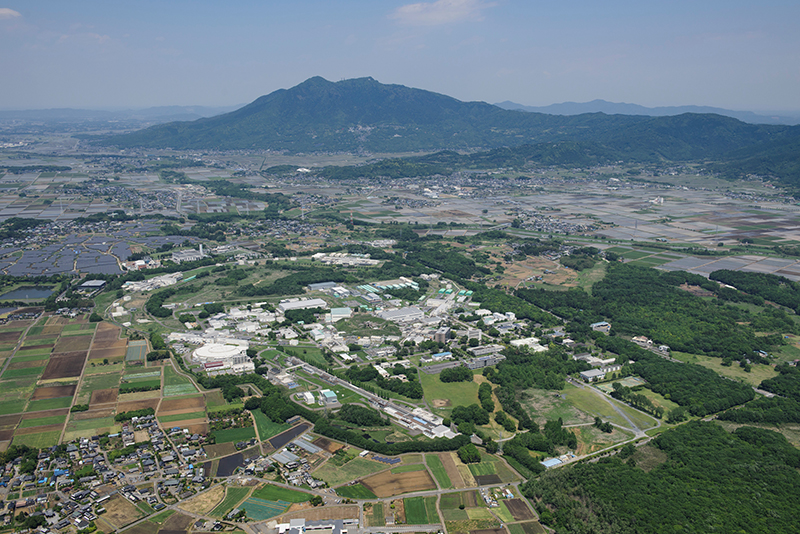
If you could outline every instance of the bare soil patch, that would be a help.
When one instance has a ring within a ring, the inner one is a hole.
[[[106,512],[103,516],[105,520],[118,529],[140,518],[142,514],[137,508],[126,499],[119,495],[115,495],[108,500],[104,505]]]
[[[193,521],[193,517],[178,513],[169,517],[162,527],[161,534],[169,530],[176,531],[183,533],[187,530]]]
[[[141,401],[147,399],[154,399],[158,400],[161,396],[161,390],[151,390],[151,391],[128,393],[124,393],[119,395],[118,400],[119,403],[126,403],[134,401]]]
[[[490,474],[488,475],[477,475],[474,477],[479,486],[489,485],[494,484],[500,484],[502,481],[498,474]]]
[[[22,414],[15,414],[13,415],[8,415],[0,416],[0,429],[10,428],[16,427],[16,426],[22,418]]]
[[[69,413],[69,408],[60,408],[58,409],[48,410],[42,411],[30,412],[22,414],[22,419],[30,419],[56,416],[65,415]]]
[[[89,354],[89,359],[118,359],[124,357],[127,351],[125,346],[118,348],[107,348],[97,349],[93,347]]]
[[[194,496],[178,504],[178,507],[191,513],[203,515],[208,513],[220,503],[224,497],[225,489],[222,485],[216,485],[207,491],[199,495]]]
[[[56,343],[53,352],[67,352],[88,350],[91,344],[92,336],[88,335],[89,336],[75,336],[61,337]]]
[[[73,413],[71,419],[76,421],[80,420],[84,420],[100,418],[107,417],[114,415],[114,411],[115,411],[113,407],[106,407],[104,408],[96,409],[83,412],[77,412]]]
[[[157,415],[163,415],[187,413],[201,409],[205,407],[204,397],[201,396],[197,397],[165,399],[162,402]]]
[[[232,442],[220,444],[210,445],[203,446],[207,454],[208,458],[213,458],[225,456],[230,455],[235,453],[236,451],[235,445]]]
[[[313,444],[323,449],[332,454],[338,450],[344,447],[344,445],[330,440],[326,438],[320,437],[313,441]]]
[[[506,534],[506,533],[505,529],[499,528],[495,529],[484,529],[472,530],[471,529],[470,534]]]
[[[57,425],[51,425],[34,427],[26,428],[21,428],[16,430],[16,435],[23,435],[41,433],[55,431],[61,431],[65,425],[59,424]]]
[[[54,346],[54,344],[44,344],[42,345],[26,346],[23,348],[27,351],[31,351],[43,349],[52,349]]]
[[[315,521],[359,518],[359,507],[356,505],[345,505],[335,506],[325,505],[327,506],[306,510],[302,510],[297,512],[282,514],[282,522],[297,518],[304,518],[310,521]]]
[[[0,430],[0,442],[4,442],[12,439],[12,438],[14,434],[14,429],[9,429],[11,430]]]
[[[12,342],[17,341],[20,337],[23,331],[19,331],[15,332],[0,332],[0,344],[8,344]]]
[[[42,376],[42,380],[55,379],[80,376],[82,372],[87,354],[85,350],[57,355],[53,355],[50,360]]]
[[[412,492],[436,489],[436,485],[427,471],[419,471],[394,474],[389,470],[366,478],[362,480],[362,484],[372,491],[378,498],[384,498],[402,494]]]
[[[90,403],[89,402],[90,406],[99,404],[103,404],[116,403],[118,395],[118,388],[111,388],[109,389],[96,390],[92,392]]]
[[[190,434],[196,434],[207,435],[209,432],[209,425],[206,423],[199,423],[185,426]],[[179,425],[182,426],[184,425]]]
[[[41,387],[34,390],[31,400],[47,399],[60,397],[73,396],[76,389],[76,385],[72,385]]]
[[[47,325],[43,328],[42,333],[44,335],[51,336],[56,335],[60,335],[63,329],[61,326],[53,325]]]
[[[158,405],[159,401],[158,397],[153,399],[149,399],[126,402],[118,402],[117,409],[118,413],[139,410],[149,408],[155,409]]]
[[[433,406],[437,408],[444,408],[448,407],[452,404],[451,403],[449,399],[433,399],[432,402]]]
[[[12,361],[7,368],[9,370],[30,368],[33,367],[41,367],[47,359],[46,357],[40,360],[25,361],[19,362]]]
[[[513,517],[517,521],[530,520],[534,519],[533,514],[529,508],[522,500],[523,499],[509,499],[505,501],[506,505]]]
[[[448,476],[456,489],[466,487],[454,460],[451,453],[441,453],[439,456],[446,471]]]

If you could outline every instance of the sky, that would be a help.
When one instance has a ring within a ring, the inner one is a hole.
[[[600,99],[651,106],[702,105],[750,111],[800,111],[800,2],[796,0],[672,0],[666,3],[649,0],[438,0],[423,2],[360,0],[230,0],[226,2],[203,0],[0,0],[0,109],[85,108],[89,109],[136,108],[167,105],[225,106],[246,103],[280,88],[289,88],[315,75],[331,80],[370,76],[381,82],[400,84],[446,94],[465,101],[512,102],[533,106]]]

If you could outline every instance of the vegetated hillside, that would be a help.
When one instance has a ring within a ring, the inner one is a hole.
[[[448,96],[400,85],[384,85],[371,78],[352,79],[334,83],[316,76],[288,90],[275,91],[234,112],[190,122],[175,122],[96,141],[105,145],[155,147],[229,149],[273,149],[297,152],[320,151],[349,151],[400,152],[418,150],[493,148],[532,145],[519,154],[487,154],[485,163],[506,158],[535,160],[547,164],[574,164],[583,165],[620,160],[651,161],[665,159],[715,158],[726,152],[799,134],[800,130],[784,126],[753,125],[717,115],[690,114],[657,118],[596,113],[568,116],[509,111],[481,102],[462,102]]]
[[[565,136],[582,137],[592,131],[618,127],[643,119],[639,117],[616,116],[612,118],[599,114],[569,117],[512,112],[481,102],[462,102],[444,95],[398,85],[384,85],[371,78],[350,79],[334,83],[319,77],[314,77],[288,90],[279,90],[259,98],[243,108],[221,116],[189,122],[176,122],[102,140],[104,144],[123,146],[235,149],[264,148],[298,151],[352,151],[364,149],[382,152],[499,146],[539,140],[554,140]]]

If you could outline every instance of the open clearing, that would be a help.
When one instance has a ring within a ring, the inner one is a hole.
[[[405,493],[435,489],[436,486],[429,473],[426,471],[417,471],[398,474],[393,474],[389,471],[368,477],[362,480],[363,485],[373,492],[378,498],[384,498]]]
[[[119,495],[113,495],[104,505],[106,512],[102,517],[118,529],[138,519],[144,515],[140,510],[123,497]]]
[[[534,519],[534,516],[530,509],[522,499],[516,498],[504,501],[508,509],[512,515],[515,521],[522,521]]]
[[[83,336],[72,336],[59,338],[53,349],[54,353],[70,352],[88,350],[91,344],[92,339],[92,335],[87,335]]]
[[[204,397],[200,396],[196,396],[192,397],[182,397],[170,399],[164,399],[161,404],[158,413],[159,416],[194,412],[203,410],[205,405]]]
[[[207,491],[199,495],[194,496],[189,499],[179,503],[180,508],[191,513],[200,514],[206,514],[222,502],[226,489],[221,485],[216,485]]]
[[[216,517],[222,517],[226,514],[247,497],[250,491],[248,487],[229,486],[227,487],[224,500],[210,512],[210,515]]]
[[[118,413],[139,410],[149,408],[155,409],[158,405],[159,401],[158,397],[153,399],[149,399],[125,402],[118,402],[117,409]]]
[[[76,389],[76,385],[65,385],[63,386],[54,386],[37,388],[32,395],[31,400],[47,399],[61,397],[72,397],[74,394]]]
[[[118,395],[118,389],[114,388],[115,389],[99,389],[92,392],[91,399],[89,404],[92,405],[116,403]]]
[[[315,478],[319,478],[325,481],[331,486],[336,486],[350,481],[359,479],[372,474],[386,469],[387,465],[359,457],[357,457],[340,467],[335,466],[329,461],[313,473]]]

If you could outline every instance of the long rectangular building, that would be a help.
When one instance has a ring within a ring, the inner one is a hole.
[[[321,308],[328,309],[328,305],[326,301],[318,298],[313,299],[297,300],[282,302],[279,304],[278,309],[283,312],[290,310],[300,310],[316,308]]]

